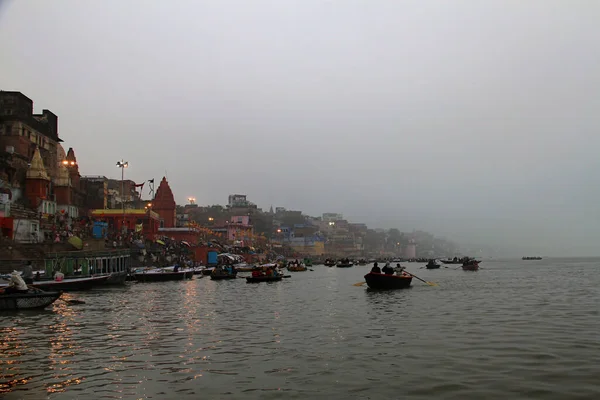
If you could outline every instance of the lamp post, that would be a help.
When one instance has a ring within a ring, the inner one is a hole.
[[[188,197],[188,200],[191,205],[194,205],[196,201],[196,198],[192,197]]]
[[[129,167],[128,166],[128,162],[126,161],[121,160],[116,163],[117,167],[121,168],[122,172],[121,185],[121,192],[122,214],[122,225],[121,230],[125,224],[125,212],[124,191],[124,169]]]

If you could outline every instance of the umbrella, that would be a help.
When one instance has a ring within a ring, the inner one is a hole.
[[[81,250],[83,247],[83,243],[82,239],[76,236],[73,236],[68,239],[68,243],[69,243],[74,247],[79,250]]]
[[[161,240],[156,240],[156,244],[157,243],[161,245],[166,245],[164,244],[166,243]]]
[[[186,246],[188,247],[192,246],[186,241],[182,241],[181,243]]]

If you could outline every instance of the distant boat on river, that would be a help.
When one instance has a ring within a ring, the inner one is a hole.
[[[522,257],[522,260],[542,260],[542,257],[536,256],[532,256],[534,257]]]

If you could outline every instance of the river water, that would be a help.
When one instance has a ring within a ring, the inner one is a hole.
[[[536,261],[486,261],[479,272],[466,272],[452,267],[428,271],[419,264],[405,264],[412,273],[439,284],[433,288],[413,279],[412,289],[378,293],[354,286],[371,267],[341,269],[318,266],[277,283],[246,284],[245,280],[213,281],[207,278],[183,282],[129,284],[124,287],[69,294],[69,298],[84,300],[86,304],[68,305],[61,301],[43,311],[0,314],[0,396],[7,399],[70,399],[93,398],[116,399],[400,399],[600,399],[600,259],[551,260]]]

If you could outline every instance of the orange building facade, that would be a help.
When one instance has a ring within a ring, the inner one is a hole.
[[[155,240],[160,224],[160,217],[157,213],[150,210],[140,209],[127,209],[123,210],[113,209],[99,209],[91,211],[91,215],[94,220],[107,222],[109,229],[117,231],[122,231],[124,225],[128,231],[137,231],[141,226],[141,231],[147,239]]]

